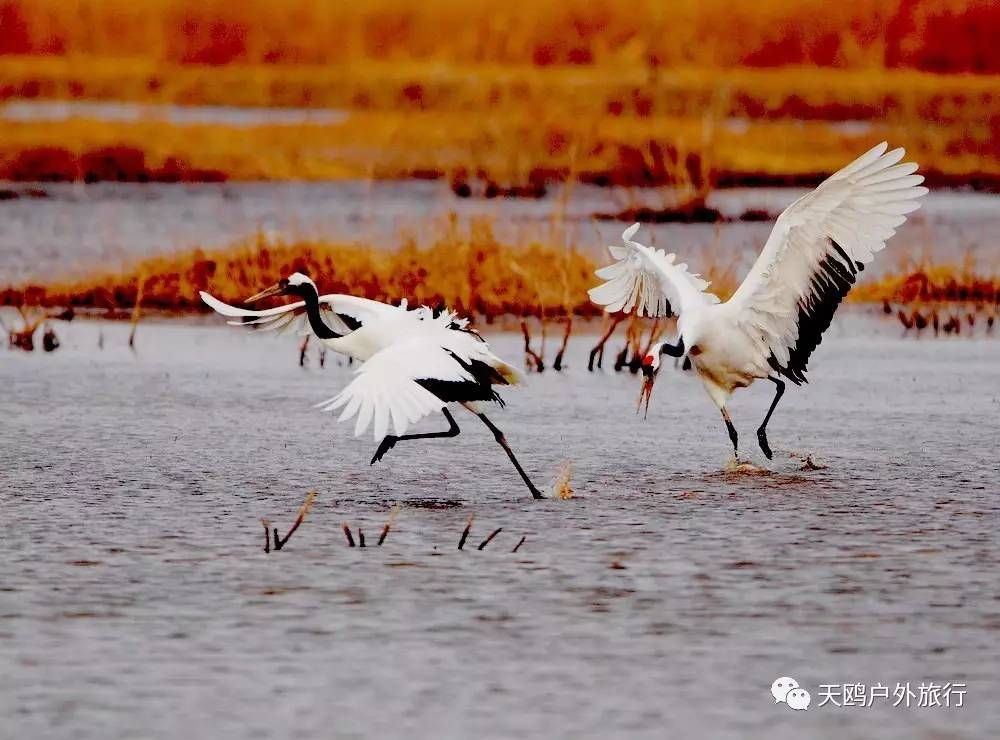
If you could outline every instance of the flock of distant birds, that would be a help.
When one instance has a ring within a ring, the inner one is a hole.
[[[925,329],[930,329],[936,338],[942,332],[947,335],[963,333],[963,322],[967,327],[964,331],[969,332],[973,331],[979,322],[984,326],[987,333],[992,333],[997,317],[992,313],[985,313],[982,306],[977,306],[967,312],[954,308],[943,310],[936,306],[922,308],[918,306],[907,311],[901,307],[896,311],[896,315],[906,334],[912,330],[918,335]],[[883,312],[888,315],[893,315],[892,306],[886,300],[883,304]]]
[[[672,255],[636,242],[637,223],[624,231],[621,244],[608,247],[614,262],[596,272],[601,281],[588,294],[612,319],[590,357],[590,368],[603,359],[604,344],[624,317],[676,318],[677,338],[665,342],[652,335],[641,351],[633,340],[632,370],[644,374],[639,400],[647,407],[665,355],[697,374],[724,422],[735,455],[740,441],[726,405],[733,392],[762,379],[774,384],[775,395],[757,431],[757,443],[767,459],[772,457],[766,427],[788,384],[805,384],[808,362],[840,304],[867,265],[919,205],[918,199],[927,193],[915,163],[903,162],[904,149],[889,150],[883,141],[783,210],[758,258],[733,296],[724,302],[708,290],[709,284]],[[296,329],[329,349],[361,363],[348,386],[316,407],[340,412],[339,421],[353,419],[355,436],[372,428],[377,446],[372,465],[403,441],[456,437],[461,430],[451,410],[460,407],[478,418],[494,436],[534,499],[545,497],[528,476],[501,430],[485,412],[504,403],[497,389],[522,382],[522,372],[496,355],[468,321],[447,310],[391,305],[350,295],[322,294],[309,276],[296,272],[244,301],[247,306],[273,296],[295,296],[295,302],[264,309],[231,306],[203,291],[202,301],[234,324],[260,330]],[[906,330],[961,333],[960,315],[917,309],[897,314]],[[433,432],[407,433],[419,420],[439,413],[449,428]],[[626,365],[627,351],[617,357],[616,370]],[[969,312],[964,317],[970,328],[977,319]],[[525,329],[525,352],[531,349]]]

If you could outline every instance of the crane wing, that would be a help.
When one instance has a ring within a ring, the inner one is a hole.
[[[778,217],[771,235],[743,283],[729,301],[741,327],[761,345],[772,366],[796,384],[806,380],[807,361],[833,319],[833,314],[856,280],[857,275],[906,219],[906,215],[920,207],[916,199],[928,193],[914,163],[898,164],[906,152],[900,148],[888,152],[884,141],[824,181],[813,191],[794,202]]]
[[[418,338],[399,343],[378,351],[357,370],[355,379],[337,395],[316,405],[324,410],[331,411],[344,407],[338,422],[356,416],[355,436],[362,434],[374,421],[374,438],[379,441],[387,434],[391,424],[396,436],[404,435],[407,428],[429,414],[440,410],[447,404],[417,381],[476,382],[473,374],[459,362],[455,355],[432,340]]]
[[[603,306],[608,313],[620,312],[630,313],[634,309],[639,316],[664,316],[677,315],[697,305],[718,303],[719,299],[713,294],[706,292],[709,283],[696,274],[689,272],[686,264],[675,263],[675,256],[631,240],[640,227],[637,223],[622,232],[623,246],[608,246],[610,255],[618,261],[596,271],[596,275],[606,281],[588,291],[592,301]]]
[[[293,326],[297,331],[309,330],[305,316],[305,302],[299,301],[265,310],[254,310],[236,307],[225,303],[202,290],[199,295],[205,303],[218,313],[231,319],[228,324],[247,326],[252,329],[281,332]],[[405,304],[399,307],[363,298],[342,294],[328,294],[319,297],[320,311],[327,324],[339,334],[346,334],[362,325],[399,312],[401,308],[405,311]]]

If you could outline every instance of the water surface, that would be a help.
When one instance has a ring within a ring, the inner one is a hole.
[[[16,193],[32,186],[47,196],[0,200],[0,286],[23,281],[70,277],[98,268],[113,268],[152,254],[223,245],[263,232],[270,239],[314,238],[395,248],[410,237],[423,245],[441,236],[454,214],[461,225],[473,217],[489,218],[498,237],[516,243],[549,239],[553,212],[562,213],[565,243],[596,253],[605,244],[618,242],[627,222],[595,221],[593,215],[642,206],[661,207],[673,197],[659,190],[630,190],[575,186],[565,193],[555,186],[546,198],[535,200],[457,199],[443,181],[418,181],[401,183],[384,182],[173,184],[111,184],[6,185]],[[926,257],[936,262],[960,263],[969,258],[982,270],[995,270],[1000,264],[1000,196],[944,191],[931,193],[888,245],[887,251],[867,269],[870,277]],[[643,240],[676,252],[696,269],[732,264],[737,275],[749,268],[772,229],[772,222],[736,222],[723,225],[671,223],[643,225]],[[709,203],[733,219],[749,208],[778,213],[806,191],[793,189],[718,190]]]
[[[810,386],[790,389],[772,419],[770,473],[727,474],[728,440],[717,413],[693,376],[663,372],[646,422],[634,415],[637,378],[584,369],[590,336],[573,340],[568,371],[533,376],[495,417],[532,475],[544,482],[569,458],[576,498],[533,503],[489,434],[471,415],[457,414],[463,433],[453,440],[401,443],[379,465],[367,466],[376,444],[309,406],[342,388],[352,370],[333,360],[299,369],[295,340],[253,336],[216,323],[143,323],[131,353],[125,325],[80,321],[57,327],[64,345],[52,355],[0,351],[0,506],[6,527],[0,576],[0,714],[11,737],[516,737],[985,738],[999,728],[1000,655],[997,443],[999,342],[984,336],[915,341],[879,319],[844,313],[813,358]],[[965,708],[818,708],[819,683],[967,682]],[[771,398],[770,383],[738,395],[731,410],[749,456],[762,465],[753,434]],[[320,492],[310,517],[282,552],[264,555],[259,517],[269,517],[284,532],[309,488]],[[394,501],[402,504],[396,527],[383,548],[348,549],[339,528],[347,520],[373,537]],[[774,705],[768,689],[778,675],[792,675],[814,695],[807,713]],[[504,530],[485,551],[455,550],[468,515],[475,514],[473,545],[498,526]],[[519,361],[518,336],[492,336],[496,349]],[[826,469],[800,470],[806,452]]]

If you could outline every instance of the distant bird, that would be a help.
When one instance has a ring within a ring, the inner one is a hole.
[[[733,391],[765,378],[776,384],[776,394],[757,432],[760,447],[769,460],[772,456],[765,428],[786,387],[782,377],[798,385],[806,381],[807,363],[839,305],[857,279],[857,275],[919,204],[914,200],[928,193],[914,163],[900,164],[905,150],[888,151],[884,141],[820,184],[815,190],[794,202],[778,218],[764,248],[736,293],[725,303],[707,291],[708,283],[675,261],[675,256],[631,241],[640,225],[636,223],[623,233],[623,245],[608,247],[616,262],[596,272],[605,282],[589,291],[591,299],[610,313],[636,311],[639,315],[660,316],[678,315],[678,343],[662,342],[643,358],[644,383],[639,399],[648,405],[663,354],[689,358],[725,422],[735,453],[738,449],[738,436],[725,405]]]
[[[319,295],[315,282],[298,271],[277,284],[247,299],[249,304],[270,296],[295,295],[300,301],[261,311],[233,307],[202,291],[201,299],[217,312],[234,320],[228,323],[276,331],[307,322],[309,330],[328,348],[362,362],[354,380],[335,396],[315,405],[329,412],[344,407],[340,421],[356,416],[355,435],[361,435],[373,422],[375,441],[381,441],[370,463],[378,462],[398,441],[456,436],[461,432],[447,405],[457,403],[476,415],[492,431],[534,498],[545,498],[528,477],[501,432],[482,410],[487,403],[505,404],[493,386],[515,385],[521,380],[518,371],[495,355],[481,336],[453,313],[421,307],[409,311],[405,301],[397,306],[348,295]],[[449,423],[448,431],[406,434],[407,429],[426,415],[440,411]]]

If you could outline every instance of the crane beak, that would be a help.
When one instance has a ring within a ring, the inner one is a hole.
[[[285,293],[287,286],[287,281],[283,280],[274,285],[244,300],[244,304],[249,304],[271,296],[282,295]]]
[[[654,384],[660,368],[653,368],[653,357],[648,355],[642,361],[641,368],[644,378],[637,403],[636,414],[643,408],[643,418],[645,419],[648,414],[648,409]]]

